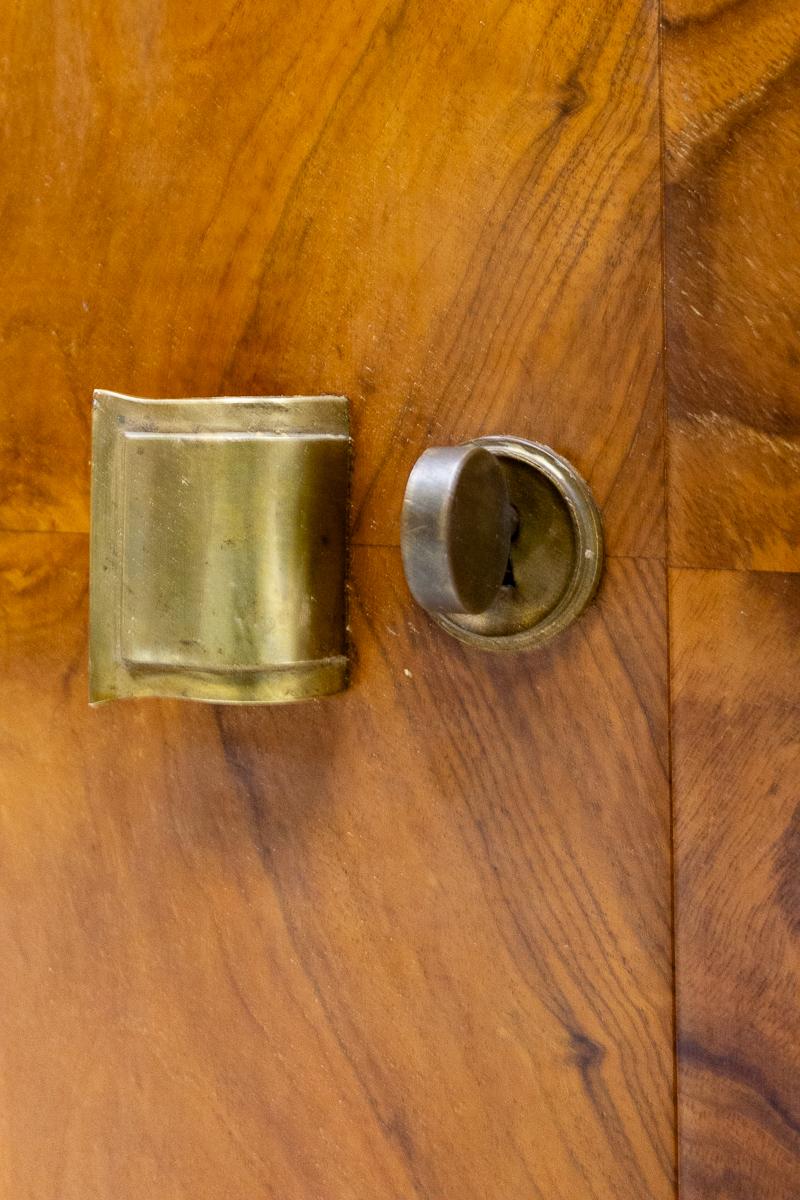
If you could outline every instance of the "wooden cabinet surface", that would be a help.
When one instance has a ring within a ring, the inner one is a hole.
[[[9,1200],[377,1200],[669,1200],[681,1169],[686,1200],[786,1200],[800,1193],[797,848],[790,817],[797,788],[797,367],[798,223],[793,206],[799,9],[750,0],[716,9],[650,0],[420,3],[134,0],[44,6],[16,0],[0,12],[3,173],[0,191],[0,799],[0,1196]],[[145,396],[346,394],[353,410],[352,683],[345,695],[286,707],[232,707],[132,700],[89,709],[86,678],[91,397],[94,386]],[[580,622],[545,649],[521,656],[487,655],[454,642],[411,601],[402,573],[398,526],[405,478],[422,450],[497,432],[536,439],[571,458],[601,506],[609,555],[598,598]],[[678,997],[678,1094],[673,1008]]]

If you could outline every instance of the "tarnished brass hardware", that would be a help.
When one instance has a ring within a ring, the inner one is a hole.
[[[463,642],[490,651],[517,651],[537,647],[550,640],[580,616],[593,597],[602,574],[603,540],[600,515],[587,484],[567,461],[546,446],[515,437],[482,437],[461,447],[425,451],[411,473],[404,502],[402,533],[403,560],[411,592],[443,628]],[[467,477],[463,467],[478,452],[491,455],[506,485],[499,490],[491,470],[480,475],[486,484],[485,509],[481,509],[479,474]],[[442,586],[456,574],[460,584],[455,587]],[[463,602],[484,598],[479,609]],[[498,571],[498,556],[504,560]]]
[[[502,583],[509,558],[514,520],[504,473],[497,458],[488,450],[469,444],[460,446],[428,449],[417,461],[408,480],[403,506],[401,547],[407,583],[418,604],[432,612],[477,614],[488,608]]]
[[[90,702],[95,703],[120,697],[163,696],[228,703],[277,703],[313,698],[342,690],[347,682],[345,586],[350,445],[347,400],[342,397],[238,397],[151,401],[101,391],[95,393],[93,428],[90,638]]]

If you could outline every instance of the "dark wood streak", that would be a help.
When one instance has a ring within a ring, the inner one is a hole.
[[[742,2],[727,21],[728,8],[676,33],[668,26],[664,36],[664,66],[667,373],[670,419],[670,556],[675,565],[768,570],[800,570],[800,345],[796,328],[800,303],[800,221],[796,201],[800,180],[796,150],[800,131],[800,5],[794,0],[781,4]]]
[[[674,570],[671,583],[677,996],[681,1195],[687,1200],[721,1196],[735,1200],[793,1200],[800,1192],[800,942],[797,917],[797,796],[800,785],[800,706],[797,693],[800,635],[800,574]]]
[[[703,12],[692,12],[692,0],[687,3],[682,0],[665,0],[662,19],[665,26],[671,33],[711,25],[730,16],[735,16],[743,10],[751,12],[758,6],[753,0],[722,0],[721,3],[706,5]],[[774,0],[761,0],[761,7],[768,7],[774,4]],[[683,12],[686,7],[689,12]]]
[[[786,1140],[791,1153],[796,1153],[800,1134],[800,1119],[786,1107],[782,1095],[771,1086],[763,1071],[757,1066],[737,1058],[731,1054],[715,1054],[707,1048],[687,1038],[678,1037],[678,1053],[684,1066],[709,1072],[735,1085],[742,1085],[762,1104],[767,1107],[785,1129],[782,1135]]]
[[[487,903],[493,908],[492,893],[498,889],[515,929],[515,940],[507,944],[511,950],[518,939],[526,953],[516,959],[522,972],[536,975],[535,994],[543,1000],[553,989],[547,974],[540,974],[539,960],[542,949],[538,937],[529,930],[530,917],[521,923],[516,915],[517,887],[509,893],[499,866],[524,848],[546,843],[553,833],[545,817],[529,829],[535,812],[526,806],[518,813],[519,804],[503,804],[496,815],[503,817],[500,824],[479,813],[473,800],[474,782],[463,775],[461,759],[457,753],[446,756],[443,778],[458,781],[480,839],[481,851],[492,869]],[[560,923],[559,904],[550,905],[549,919],[557,924],[552,935],[547,938],[551,951],[562,957],[561,946],[567,951],[561,965],[572,973],[570,955],[577,940],[585,960],[602,950],[605,935],[613,939],[613,931],[605,924],[604,915],[589,891],[586,903],[557,866],[574,860],[574,848],[564,846],[554,865],[555,871],[550,878],[544,862],[531,862],[530,852],[524,854],[525,871],[532,887],[544,887],[543,897],[569,894],[581,915],[572,925]],[[580,1028],[576,1013],[561,995],[548,1000],[548,1005],[563,1027],[570,1041],[570,1058],[575,1061],[592,1103],[616,1127],[616,1152],[621,1161],[630,1158],[633,1150],[628,1142],[623,1121],[615,1119],[613,1098],[607,1094],[600,1066],[607,1050]],[[491,763],[491,746],[513,733],[509,728],[485,730],[471,723],[470,716],[477,701],[468,687],[454,694],[456,709],[464,718],[459,740],[467,744],[485,745],[482,762]],[[504,756],[515,778],[512,782],[498,778],[487,781],[486,795],[503,794],[511,782],[511,796],[524,797],[533,780],[539,781],[540,763],[533,765],[529,775],[519,768],[535,747],[526,745],[524,755],[520,748]],[[605,1034],[616,1044],[624,1026],[614,1027],[616,1009],[608,1010],[609,975],[597,987],[582,979],[583,1004],[588,1004],[595,1018],[604,1024],[612,1020]],[[654,1132],[660,1120],[645,1087],[638,1096],[641,1114],[651,1111]],[[669,1176],[672,1144],[663,1147],[662,1167]],[[662,895],[657,897],[662,918],[669,925],[669,906]],[[615,951],[610,951],[606,963],[606,972],[615,973]],[[437,735],[435,741],[440,753],[452,743]],[[577,930],[604,931],[585,940]],[[649,1039],[645,1038],[640,1051],[647,1053]],[[513,852],[503,831],[513,838]],[[528,731],[522,728],[519,735],[528,739]],[[543,658],[539,656],[538,669],[544,668]],[[578,987],[582,975],[573,976]],[[669,949],[665,950],[668,969]]]
[[[796,90],[800,79],[800,56],[788,57],[778,70],[772,70],[766,78],[753,80],[750,90],[729,102],[727,108],[715,113],[704,136],[698,140],[693,133],[669,144],[668,160],[674,168],[674,174],[666,189],[686,184],[690,175],[695,188],[703,191],[706,204],[714,204],[721,183],[718,177],[725,168],[739,141],[747,136],[749,129],[759,118],[768,119],[772,110],[785,104],[786,89]]]
[[[295,947],[303,962],[305,972],[313,987],[341,1053],[363,1089],[375,1120],[390,1142],[398,1148],[407,1165],[413,1184],[413,1195],[424,1196],[420,1181],[416,1176],[414,1144],[400,1111],[396,1110],[387,1116],[376,1094],[372,1091],[368,1077],[359,1068],[357,1058],[350,1052],[349,1045],[354,1036],[361,1043],[356,1025],[350,1026],[345,1037],[340,1033],[341,1015],[326,1001],[326,992],[318,980],[313,957],[304,952],[305,937],[293,918],[291,901],[283,894],[265,823],[269,811],[264,804],[264,793],[246,757],[242,755],[237,737],[226,731],[225,710],[216,706],[214,713],[225,758],[233,773],[245,798],[262,864],[271,884],[278,891],[283,916]],[[360,1048],[363,1054],[366,1048],[362,1042]]]

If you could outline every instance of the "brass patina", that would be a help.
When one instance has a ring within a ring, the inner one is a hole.
[[[477,477],[467,490],[462,487],[455,466],[459,460],[438,449],[422,455],[410,477],[404,505],[403,554],[410,590],[440,625],[459,640],[482,649],[501,652],[527,650],[548,642],[580,616],[594,595],[602,573],[603,543],[601,517],[587,484],[569,462],[548,447],[519,438],[492,435],[453,449],[464,454],[489,452],[503,475],[505,502],[501,505],[491,472],[483,506]],[[463,603],[453,589],[427,588],[418,582],[423,563],[433,581],[451,576],[456,561],[462,577],[485,588],[482,607]],[[504,570],[497,575],[497,546],[506,546]],[[473,541],[471,571],[465,562],[474,528],[481,531]],[[460,489],[464,494],[460,508],[453,505],[452,497]],[[486,523],[495,527],[495,541],[487,535]],[[513,526],[508,524],[509,507],[514,516]]]
[[[95,703],[119,697],[164,696],[228,703],[274,703],[300,700],[341,691],[347,683],[345,588],[350,443],[347,400],[341,397],[232,397],[205,399],[147,400],[101,391],[95,393],[93,428],[90,651],[90,701]]]
[[[504,472],[496,456],[480,446],[470,445],[431,448],[420,456],[409,477],[403,505],[401,546],[407,583],[417,602],[431,612],[479,614],[490,605],[502,583],[509,558],[514,519]]]

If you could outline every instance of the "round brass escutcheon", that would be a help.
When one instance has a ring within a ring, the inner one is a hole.
[[[538,647],[552,639],[580,616],[590,602],[599,584],[603,562],[603,538],[600,514],[587,484],[569,462],[546,446],[511,436],[488,436],[467,444],[491,451],[503,470],[510,504],[517,518],[504,580],[488,606],[479,613],[430,612],[433,619],[456,638],[475,647],[494,652],[513,652]]]

